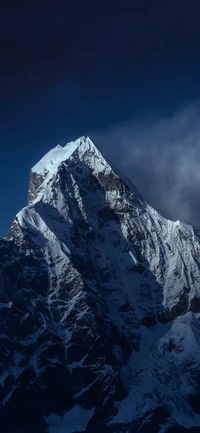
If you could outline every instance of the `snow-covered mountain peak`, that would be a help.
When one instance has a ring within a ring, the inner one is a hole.
[[[39,175],[43,176],[50,172],[54,171],[58,167],[61,162],[67,160],[80,145],[86,144],[90,146],[94,145],[90,139],[90,138],[85,136],[73,141],[69,142],[63,147],[59,144],[44,155],[38,163],[32,167],[31,171],[38,174]]]
[[[91,166],[93,163],[97,170],[100,168],[100,161],[101,159],[101,166],[104,160],[104,166],[107,164],[103,157],[94,144],[91,139],[87,136],[83,136],[76,140],[68,143],[63,147],[59,144],[48,152],[44,156],[37,164],[32,167],[30,175],[29,191],[28,202],[30,204],[38,198],[38,194],[41,193],[42,188],[44,190],[49,183],[55,176],[58,170],[62,163],[65,163],[65,167],[67,166],[66,163],[69,159],[73,158],[78,159],[85,163],[85,162],[83,156],[86,152],[91,160]],[[76,157],[73,155],[76,151]],[[97,160],[99,160],[99,162],[97,165]],[[87,160],[86,164],[88,164]]]
[[[133,185],[110,164],[106,160],[87,136],[63,146],[59,145],[46,154],[31,170],[29,197],[29,204],[17,214],[6,237],[0,244],[0,349],[2,354],[0,366],[0,431],[30,431],[47,433],[64,430],[72,433],[83,431],[89,433],[104,431],[111,433],[183,432],[194,426],[199,430],[188,430],[199,432],[200,340],[200,232],[179,221],[168,221],[142,199]]]

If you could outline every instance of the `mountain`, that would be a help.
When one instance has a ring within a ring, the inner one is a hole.
[[[58,146],[46,154],[31,170],[28,198],[28,205],[17,214],[6,236],[0,243],[0,396],[0,433],[12,432],[31,433],[75,433],[79,432],[94,433],[150,433],[200,432],[200,232],[186,224],[166,220],[148,205],[131,182],[110,166],[89,138],[83,137],[62,147]]]

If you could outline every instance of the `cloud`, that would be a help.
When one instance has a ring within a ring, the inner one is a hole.
[[[104,133],[96,134],[91,134],[94,140],[104,153],[108,157],[128,176],[141,192],[147,201],[165,216],[171,219],[175,220],[179,219],[200,227],[200,104],[196,103],[185,106],[171,116],[162,117],[157,114],[147,113],[142,117],[133,119],[129,122],[113,126],[110,130]]]

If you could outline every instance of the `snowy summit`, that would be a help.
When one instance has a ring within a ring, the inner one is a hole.
[[[77,141],[67,143],[64,147],[58,144],[58,145],[47,153],[31,170],[31,171],[40,175],[43,175],[47,173],[45,172],[51,172],[57,168],[61,162],[67,160],[77,148],[79,146],[84,143],[85,144],[91,145],[91,140],[87,137],[82,137],[76,140]]]
[[[184,223],[166,220],[142,198],[133,184],[122,176],[107,161],[88,137],[82,137],[63,146],[57,146],[49,152],[31,169],[28,204],[16,216],[6,236],[0,243],[0,307],[1,311],[0,342],[3,355],[0,367],[1,397],[0,432],[17,430],[25,433],[31,428],[36,433],[65,431],[69,432],[146,433],[198,432],[200,428],[199,412],[200,358],[200,232]]]

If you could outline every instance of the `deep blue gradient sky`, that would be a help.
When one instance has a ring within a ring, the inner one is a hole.
[[[4,235],[16,213],[26,204],[29,172],[30,168],[52,147],[91,132],[102,134],[114,125],[125,122],[149,110],[166,115],[173,113],[183,104],[200,99],[200,28],[199,24],[200,8],[198,1],[174,0],[162,1],[158,0],[88,1],[42,0],[16,1],[12,0],[1,5],[0,27],[1,62],[0,77],[0,188],[1,205],[0,237]]]

